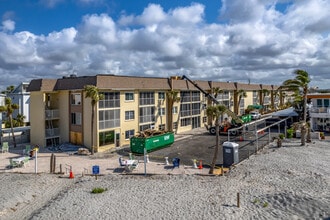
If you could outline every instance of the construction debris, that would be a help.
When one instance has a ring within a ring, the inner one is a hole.
[[[146,137],[150,137],[163,134],[168,133],[168,131],[160,130],[147,129],[143,131],[139,131],[137,132],[138,134],[134,136],[136,137],[142,137],[142,138]]]

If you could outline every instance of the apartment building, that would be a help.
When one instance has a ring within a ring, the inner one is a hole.
[[[313,130],[324,131],[330,132],[330,93],[312,93],[307,95],[307,97],[311,102],[311,106],[309,114],[310,115],[310,119],[311,127]]]
[[[245,109],[248,105],[259,104],[264,100],[264,96],[259,95],[259,103],[256,103],[255,94],[266,88],[273,94],[279,87],[268,85],[231,83],[231,82],[196,81],[198,88],[188,81],[177,77],[163,78],[108,75],[97,75],[95,76],[84,76],[80,77],[74,76],[57,79],[36,79],[31,81],[28,90],[30,94],[30,108],[31,144],[37,144],[41,146],[49,146],[68,142],[90,148],[93,144],[98,152],[105,151],[115,147],[129,144],[130,137],[146,129],[153,129],[168,130],[171,126],[175,132],[179,133],[203,126],[208,121],[205,109],[211,102],[200,89],[210,94],[215,87],[223,91],[216,96],[219,101],[233,111],[237,110],[239,114],[243,114]],[[91,131],[91,118],[92,112],[91,99],[85,97],[84,89],[85,85],[95,85],[104,96],[104,99],[99,101],[96,107],[94,122],[94,132]],[[275,106],[279,105],[278,99],[270,98],[270,105]],[[171,94],[176,94],[180,101],[172,103]],[[246,96],[243,98],[238,91],[246,91]],[[171,106],[172,111],[168,111]]]

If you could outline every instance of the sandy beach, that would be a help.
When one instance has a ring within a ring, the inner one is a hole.
[[[42,173],[36,174],[32,172],[26,173],[4,172],[0,174],[1,188],[0,201],[0,219],[330,219],[330,141],[315,141],[301,148],[299,140],[285,140],[282,148],[276,148],[274,142],[255,155],[237,165],[224,176],[206,176],[207,169],[200,170],[185,166],[171,170],[164,170],[164,165],[152,164],[148,165],[153,174],[143,175],[143,171],[128,175],[109,171],[97,178],[89,175],[75,175],[74,179],[62,178],[56,174]],[[96,187],[105,188],[105,192],[98,194],[90,193]],[[107,160],[108,164],[114,163],[118,163],[116,157]],[[32,164],[29,169],[33,171]],[[239,193],[239,205],[237,198]]]

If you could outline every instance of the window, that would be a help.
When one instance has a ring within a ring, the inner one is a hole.
[[[81,113],[71,113],[71,124],[74,125],[81,125]]]
[[[161,116],[164,116],[165,114],[165,108],[159,108],[158,112],[159,110],[158,114]]]
[[[99,145],[102,146],[112,144],[114,144],[115,138],[114,134],[114,130],[109,131],[101,132],[99,134]]]
[[[139,128],[141,132],[142,131],[149,129],[154,129],[155,125],[154,123],[152,123],[150,124],[141,125]]]
[[[317,99],[317,107],[323,107],[322,104],[322,99]]]
[[[155,104],[154,93],[155,92],[140,92],[139,104],[142,105],[153,105]]]
[[[158,95],[158,99],[163,100],[165,99],[165,92],[159,92]]]
[[[165,124],[160,124],[158,128],[159,130],[164,131],[165,129]]]
[[[125,131],[125,139],[127,140],[131,138],[133,135],[134,137],[135,131],[134,129],[131,130],[129,130]]]
[[[99,111],[99,129],[104,129],[109,128],[120,127],[120,109],[116,109],[112,110],[103,110]]]
[[[329,107],[329,99],[324,99],[324,107]]]
[[[181,102],[191,102],[190,92],[188,91],[183,91],[185,92],[180,92]]]
[[[194,102],[196,102],[200,101],[200,92],[198,91],[193,91],[191,95],[192,97],[192,101]]]
[[[134,115],[134,111],[125,111],[125,120],[134,120],[135,116]]]
[[[181,104],[180,110],[181,108],[180,115],[181,117],[188,116],[192,115],[191,114],[191,105],[190,103],[188,104]]]
[[[177,130],[178,127],[178,123],[177,122],[173,122],[173,129],[176,130]]]
[[[132,92],[129,92],[125,93],[125,101],[134,101],[134,93]]]
[[[199,103],[192,103],[192,115],[199,115],[200,114],[201,104]]]
[[[173,114],[177,114],[178,112],[178,107],[176,106],[174,106],[172,112]]]
[[[105,99],[99,100],[99,107],[102,108],[119,108],[120,106],[120,93],[118,92],[103,92],[104,98]]]
[[[80,105],[81,103],[81,94],[79,93],[72,93],[71,96],[71,104],[74,105]]]
[[[191,125],[191,118],[185,118],[180,120],[181,124],[181,127]]]
[[[140,123],[155,122],[155,107],[151,106],[153,107],[141,107],[139,111],[139,121]]]

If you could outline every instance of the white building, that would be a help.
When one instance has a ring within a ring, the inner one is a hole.
[[[320,131],[325,131],[329,132],[330,130],[330,93],[313,93],[307,95],[308,99],[310,99],[312,104],[312,106],[310,110],[310,120],[312,129]]]
[[[30,121],[29,114],[30,97],[30,93],[28,91],[27,93],[27,88],[29,84],[30,83],[24,82],[15,88],[13,92],[7,94],[7,96],[11,98],[13,104],[17,104],[19,105],[19,109],[14,111],[13,115],[13,119],[17,117],[17,114],[20,114],[25,116],[25,118],[24,122],[26,123]]]

